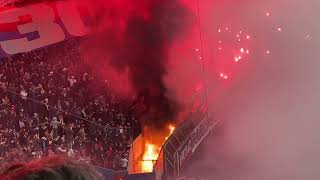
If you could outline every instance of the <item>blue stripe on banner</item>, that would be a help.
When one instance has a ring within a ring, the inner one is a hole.
[[[41,38],[40,37],[39,33],[37,32],[32,32],[24,35],[27,35],[27,39],[30,41],[37,39]]]
[[[40,38],[40,36],[38,32],[34,32],[23,34],[18,33],[20,32],[0,32],[0,41],[12,40],[15,39],[26,38],[30,41]]]
[[[21,38],[21,34],[20,34],[17,32],[0,32],[0,41],[4,41],[8,40],[13,39]]]

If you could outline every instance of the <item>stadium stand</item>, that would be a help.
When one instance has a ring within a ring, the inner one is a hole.
[[[99,79],[97,75],[80,62],[79,39],[73,39],[45,48],[0,59],[0,163],[27,160],[55,154],[63,154],[97,166],[117,170],[126,170],[131,141],[140,133],[140,125],[128,106],[128,102],[119,98],[109,90],[110,84],[106,81]]]

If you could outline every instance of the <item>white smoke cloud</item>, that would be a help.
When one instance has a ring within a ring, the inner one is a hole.
[[[320,27],[316,20],[320,17],[320,13],[316,7],[320,7],[320,2],[315,0],[307,0],[251,1],[228,1],[221,3],[216,1],[206,5],[202,4],[206,35],[210,36],[210,31],[215,31],[216,24],[221,24],[224,20],[234,22],[234,27],[239,27],[243,22],[259,38],[265,40],[253,51],[256,51],[250,61],[241,68],[246,70],[237,74],[236,80],[232,81],[230,86],[226,87],[225,83],[217,82],[211,82],[215,88],[210,90],[213,100],[211,110],[216,118],[225,122],[221,130],[209,138],[200,152],[205,154],[198,154],[193,165],[188,171],[188,175],[196,175],[205,176],[209,179],[266,180],[315,180],[320,179],[320,142],[319,138],[320,116],[320,84],[319,37]],[[272,19],[268,23],[257,14],[268,10],[272,13]],[[271,48],[271,53],[268,57],[256,52],[263,52],[263,47]],[[270,28],[279,26],[283,26],[283,33],[272,32]],[[313,37],[305,39],[306,35]],[[210,14],[216,18],[209,18]]]

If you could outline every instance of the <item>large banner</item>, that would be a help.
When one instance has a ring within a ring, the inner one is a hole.
[[[175,169],[176,175],[179,175],[181,170],[183,169],[190,159],[192,155],[193,155],[197,148],[201,143],[207,136],[217,123],[212,120],[212,119],[205,116],[205,117],[192,132],[189,136],[175,153],[174,155],[176,164]]]
[[[6,56],[29,51],[63,41],[74,36],[82,36],[88,33],[85,23],[84,18],[81,14],[77,5],[70,2],[55,2],[53,3],[44,3],[31,5],[19,8],[6,8],[0,9],[0,57]]]

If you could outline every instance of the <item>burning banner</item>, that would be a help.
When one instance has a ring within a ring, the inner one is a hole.
[[[154,129],[145,128],[144,132],[137,138],[136,139],[132,145],[132,147],[130,153],[129,167],[128,168],[129,174],[144,173],[149,173],[154,171],[155,166],[157,162],[160,158],[161,154],[163,155],[163,153],[161,153],[163,145],[165,142],[174,131],[176,127],[172,125],[168,125],[167,129],[162,132],[160,132]]]
[[[141,168],[142,173],[143,172],[151,172],[154,170],[154,166],[159,157],[164,141],[162,142],[158,142],[155,144],[152,143],[147,141],[145,144],[145,150],[143,156]],[[173,132],[174,132],[175,128],[173,125],[169,125],[168,128],[170,130],[170,134],[166,137],[165,138],[166,141]]]

